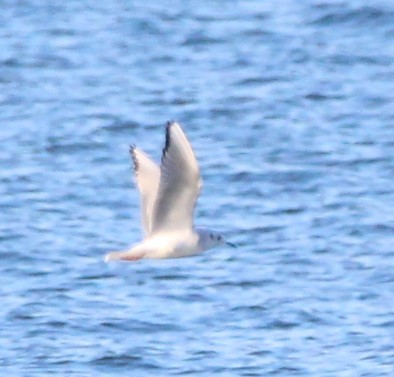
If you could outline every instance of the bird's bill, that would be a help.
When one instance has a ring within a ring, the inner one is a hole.
[[[236,244],[226,241],[225,244],[233,248],[237,248],[238,246]]]

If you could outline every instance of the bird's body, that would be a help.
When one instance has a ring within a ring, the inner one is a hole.
[[[126,251],[108,253],[105,258],[106,261],[118,260],[131,261],[142,259],[158,259],[187,257],[195,255],[219,245],[225,243],[224,238],[218,233],[212,230],[195,228],[193,222],[194,207],[199,194],[202,183],[198,165],[191,147],[179,124],[172,122],[168,122],[166,132],[166,142],[163,151],[161,167],[159,168],[144,152],[133,146],[129,149],[133,160],[138,189],[141,195],[141,210],[143,227],[145,235],[144,240]]]

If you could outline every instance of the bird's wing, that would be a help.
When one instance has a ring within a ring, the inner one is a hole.
[[[137,186],[140,192],[141,202],[141,209],[142,223],[145,236],[147,236],[151,233],[152,223],[152,212],[158,190],[160,178],[160,168],[143,152],[134,146],[130,146],[130,152],[134,165],[134,169]]]
[[[191,229],[193,225],[193,217],[194,207],[199,194],[202,183],[200,175],[199,167],[191,146],[179,124],[174,122],[168,122],[166,130],[166,140],[162,157],[159,188],[153,210],[152,223],[152,233],[164,231],[170,231],[186,229]]]

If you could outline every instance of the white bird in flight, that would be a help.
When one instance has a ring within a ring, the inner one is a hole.
[[[199,167],[190,144],[180,125],[175,122],[167,122],[165,146],[163,150],[160,169],[144,152],[134,146],[129,147],[134,166],[137,186],[140,192],[141,202],[142,223],[145,236],[144,240],[127,250],[111,252],[104,257],[106,262],[117,260],[126,261],[133,261],[145,258],[150,259],[176,258],[193,256],[220,245],[225,244],[236,247],[233,243],[227,242],[221,234],[213,230],[194,227],[193,216],[194,209],[202,184]]]

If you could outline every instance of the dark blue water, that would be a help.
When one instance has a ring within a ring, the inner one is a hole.
[[[3,376],[264,376],[393,376],[394,366],[394,7],[393,1],[252,1],[210,2],[170,1],[144,2],[114,1],[87,1],[47,2],[2,1],[0,20],[0,369]],[[127,145],[135,143],[158,159],[164,139],[164,125],[168,119],[180,120],[191,140],[203,171],[204,189],[197,208],[198,224],[221,229],[239,248],[219,248],[196,258],[106,265],[102,258],[107,251],[126,248],[140,239],[138,196],[133,184]]]

